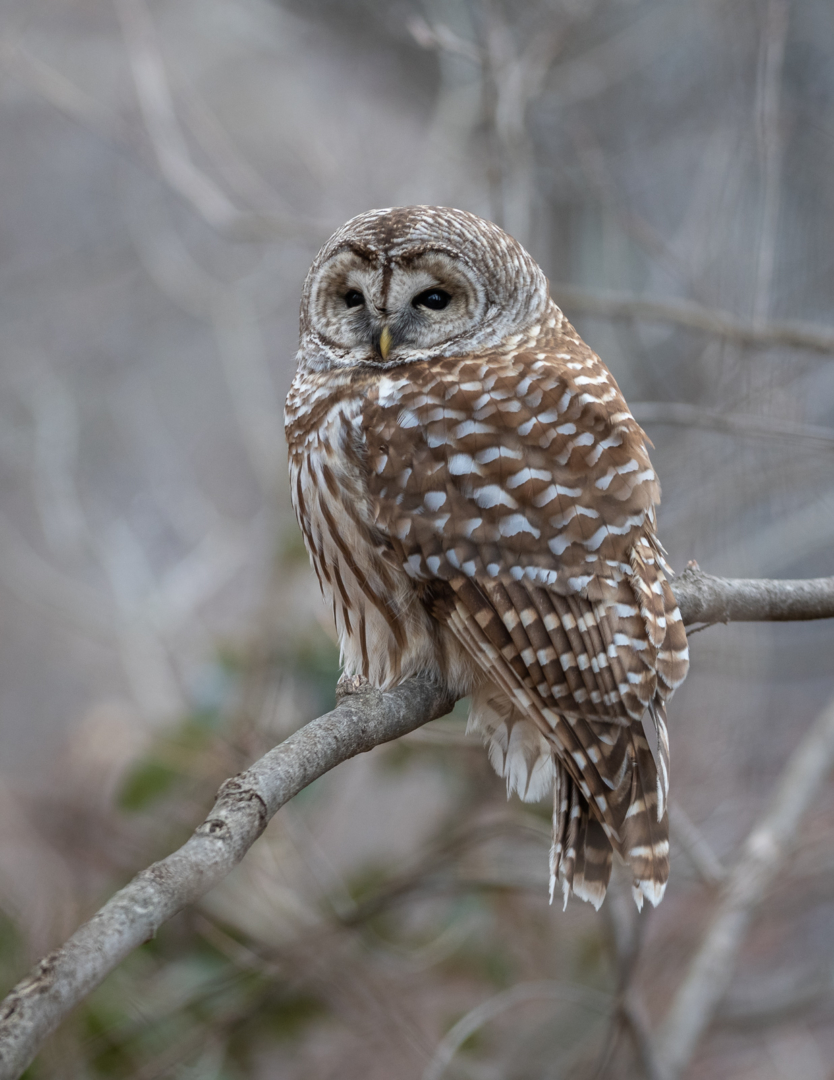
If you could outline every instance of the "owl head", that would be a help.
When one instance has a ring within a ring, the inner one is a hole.
[[[417,206],[373,210],[351,219],[328,240],[315,259],[306,280],[301,303],[300,365],[316,370],[372,365],[384,368],[440,356],[461,355],[498,346],[540,321],[549,301],[547,281],[539,266],[515,240],[494,224],[463,211],[443,207]]]

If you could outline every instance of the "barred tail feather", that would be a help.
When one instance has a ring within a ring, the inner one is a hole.
[[[554,789],[553,840],[550,856],[550,884],[551,902],[558,882],[565,905],[571,893],[599,908],[604,899],[610,878],[614,850],[631,866],[634,899],[640,909],[646,897],[656,906],[664,894],[669,868],[668,820],[669,752],[664,703],[657,697],[648,708],[657,736],[657,752],[655,756],[639,722],[627,725],[588,721],[589,729],[608,764],[607,813],[604,817],[563,761],[555,737],[543,733],[528,713],[510,700],[503,688],[489,682],[474,692],[468,730],[479,733],[488,747],[490,760],[497,773],[506,779],[508,795],[515,791],[526,801],[537,801]]]
[[[656,906],[664,894],[668,873],[668,741],[663,704],[655,701],[649,710],[657,732],[657,764],[640,726],[609,726],[613,749],[624,756],[616,788],[611,793],[618,831],[601,822],[578,785],[558,757],[552,743],[544,737],[534,723],[495,687],[484,687],[473,696],[468,730],[478,732],[486,743],[493,768],[506,779],[508,795],[515,791],[526,801],[537,801],[553,790],[553,838],[550,856],[550,897],[552,903],[558,882],[565,907],[571,893],[599,908],[604,900],[611,874],[614,849],[631,866],[635,901],[640,909],[646,897]]]
[[[613,851],[611,843],[602,825],[591,814],[589,806],[566,771],[557,762],[554,789],[553,824],[553,840],[550,856],[550,898],[552,904],[557,881],[561,885],[564,908],[571,893],[591,903],[598,910],[604,900],[611,874]]]
[[[586,809],[583,815],[578,846],[578,857],[572,886],[574,894],[580,898],[593,904],[595,909],[599,909],[605,897],[612,869],[613,851],[611,844],[601,824]]]
[[[632,745],[634,757],[629,804],[623,825],[622,854],[631,867],[633,896],[640,910],[645,896],[655,907],[664,895],[669,872],[669,844],[668,815],[665,808],[665,788],[660,778],[647,740],[640,731],[632,731]]]
[[[657,787],[657,819],[659,823],[663,819],[668,801],[670,756],[668,731],[666,721],[666,706],[657,700],[649,706],[649,713],[654,725],[657,741],[657,758],[656,763]]]
[[[657,672],[659,683],[667,689],[663,697],[667,699],[685,679],[689,665],[689,654],[686,633],[677,602],[668,579],[664,577],[662,584],[667,628],[666,637],[658,652],[657,661]]]
[[[560,885],[565,907],[571,893],[599,908],[605,897],[611,873],[614,849],[631,866],[633,895],[639,910],[646,898],[656,907],[664,895],[669,869],[668,817],[665,807],[665,782],[658,774],[648,742],[640,732],[631,731],[628,752],[631,765],[620,838],[599,821],[565,769],[557,762],[557,781],[554,787],[553,840],[550,856],[550,891],[552,903],[557,881]],[[661,792],[664,806],[659,821],[657,812]]]

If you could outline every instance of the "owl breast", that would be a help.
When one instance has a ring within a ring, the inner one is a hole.
[[[444,681],[458,697],[471,692],[477,667],[453,638],[431,617],[413,581],[379,529],[368,487],[368,454],[362,430],[363,411],[369,392],[375,392],[369,381],[298,372],[285,405],[292,501],[320,588],[334,615],[345,674],[363,676],[379,688],[388,689],[414,674],[429,673]]]

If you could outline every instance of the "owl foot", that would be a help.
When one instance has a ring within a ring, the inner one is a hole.
[[[335,691],[336,702],[339,703],[346,697],[357,694],[361,694],[374,689],[367,678],[361,675],[351,675],[343,674],[338,680]]]

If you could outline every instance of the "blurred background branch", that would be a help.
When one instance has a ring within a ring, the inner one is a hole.
[[[826,354],[834,354],[834,331],[826,327],[787,322],[767,324],[748,322],[722,310],[707,307],[694,301],[682,300],[663,300],[637,295],[592,292],[578,289],[574,286],[555,283],[552,288],[555,297],[569,315],[576,313],[618,320],[639,320],[671,324],[723,338],[735,344],[765,348],[785,347],[810,350]]]
[[[784,867],[792,842],[800,830],[803,817],[816,802],[821,788],[834,765],[834,703],[833,699],[825,708],[792,755],[765,812],[748,835],[739,858],[727,880],[722,897],[701,944],[672,1002],[659,1035],[660,1076],[675,1080],[684,1073],[731,982],[736,960],[749,928],[755,910],[764,900],[770,887]]]

